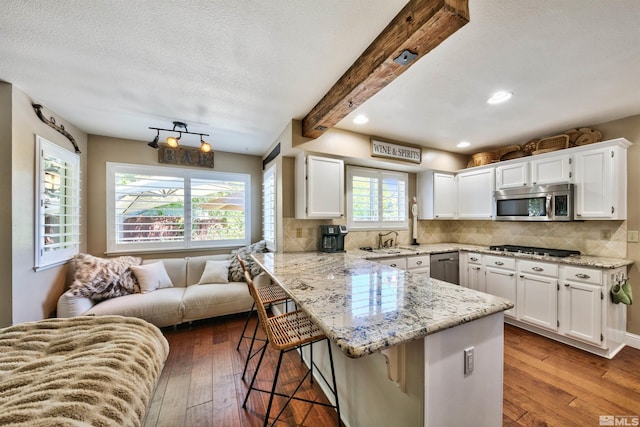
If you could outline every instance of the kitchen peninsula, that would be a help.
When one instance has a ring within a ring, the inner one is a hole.
[[[252,255],[262,267],[318,325],[342,353],[336,352],[335,362],[343,420],[347,426],[367,425],[372,426],[402,425],[411,426],[474,425],[499,425],[502,420],[503,311],[513,307],[513,303],[504,299],[376,263],[344,253],[267,253]],[[327,356],[320,345],[314,352],[314,361],[318,362],[321,370],[328,371]],[[466,350],[471,350],[472,356],[465,358]]]

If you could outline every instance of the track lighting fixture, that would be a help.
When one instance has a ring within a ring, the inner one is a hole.
[[[208,134],[193,132],[189,132],[186,123],[178,121],[173,121],[173,129],[166,129],[153,127],[149,127],[149,129],[157,130],[157,134],[154,139],[147,145],[158,150],[160,147],[158,143],[160,130],[162,131],[178,133],[179,136],[171,135],[166,138],[166,143],[169,147],[174,148],[178,147],[180,143],[180,140],[183,134],[191,134],[200,136],[201,150],[203,152],[210,152],[212,149],[211,145],[202,138],[205,136],[209,136]]]

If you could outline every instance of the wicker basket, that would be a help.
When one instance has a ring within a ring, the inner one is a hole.
[[[535,139],[528,142],[522,146],[522,151],[524,151],[525,155],[529,156],[530,155],[536,150],[536,146],[539,140],[540,139]]]
[[[565,149],[569,147],[569,135],[565,134],[560,134],[562,135],[558,135],[540,139],[536,145],[536,149],[533,154],[538,154],[541,152],[557,151],[555,150]]]
[[[602,137],[601,131],[594,130],[587,128],[581,128],[577,130],[581,133],[575,140],[575,145],[578,146],[586,145],[600,141]]]
[[[508,152],[500,156],[500,161],[502,161],[520,158],[525,156],[528,154],[524,151],[519,149],[520,150],[516,150]]]
[[[522,148],[518,145],[512,145],[510,146],[504,147],[496,150],[496,154],[498,158],[498,159],[502,160],[503,156],[507,154],[513,152],[518,151]]]
[[[492,163],[499,161],[499,158],[496,152],[482,152],[480,153],[475,153],[472,157],[473,166],[480,166]]]

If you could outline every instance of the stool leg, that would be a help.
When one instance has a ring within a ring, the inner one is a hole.
[[[255,308],[255,302],[254,302],[249,312],[247,317],[241,334],[237,345],[236,350],[238,351],[247,328],[250,319],[253,312]]]
[[[340,426],[341,424],[341,419],[339,406],[338,393],[336,378],[335,371],[332,354],[331,343],[328,338],[326,341],[327,343],[330,362],[332,378],[335,400],[336,409],[337,413],[338,421],[337,425]]]
[[[313,345],[314,343],[313,342],[309,344],[310,354],[310,382],[312,385],[314,381],[313,376],[313,365],[314,367],[313,358]]]
[[[267,340],[261,350],[261,354],[257,365],[252,377],[252,379],[246,394],[242,407],[246,409],[246,404],[250,393],[253,389],[253,388],[257,374],[260,368],[268,344]]]
[[[242,376],[241,378],[244,380],[245,375],[248,365],[249,361],[253,356],[252,354],[253,348],[255,341],[259,322],[256,322],[251,341],[248,353],[246,358]]]
[[[284,353],[281,349],[274,377],[274,379],[270,396],[267,409],[266,410],[265,418],[263,427],[266,427],[268,424],[269,416],[272,405],[278,377]],[[275,419],[274,422],[275,425]]]

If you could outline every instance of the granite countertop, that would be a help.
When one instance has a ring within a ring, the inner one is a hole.
[[[333,253],[304,252],[300,253],[276,253],[254,254],[254,258],[263,268],[336,344],[348,357],[357,358],[405,342],[512,308],[514,303],[502,298],[479,292],[460,286],[390,267],[346,253]]]
[[[422,255],[454,251],[469,251],[487,254],[497,256],[504,256],[528,259],[532,259],[563,264],[608,269],[613,269],[633,264],[633,260],[618,258],[614,258],[590,256],[585,255],[565,257],[556,257],[490,250],[487,246],[472,245],[457,243],[441,243],[432,245],[402,246],[394,248],[379,250],[375,250],[371,252],[362,250],[348,251],[352,255],[364,259],[368,259],[372,260],[391,257]]]

